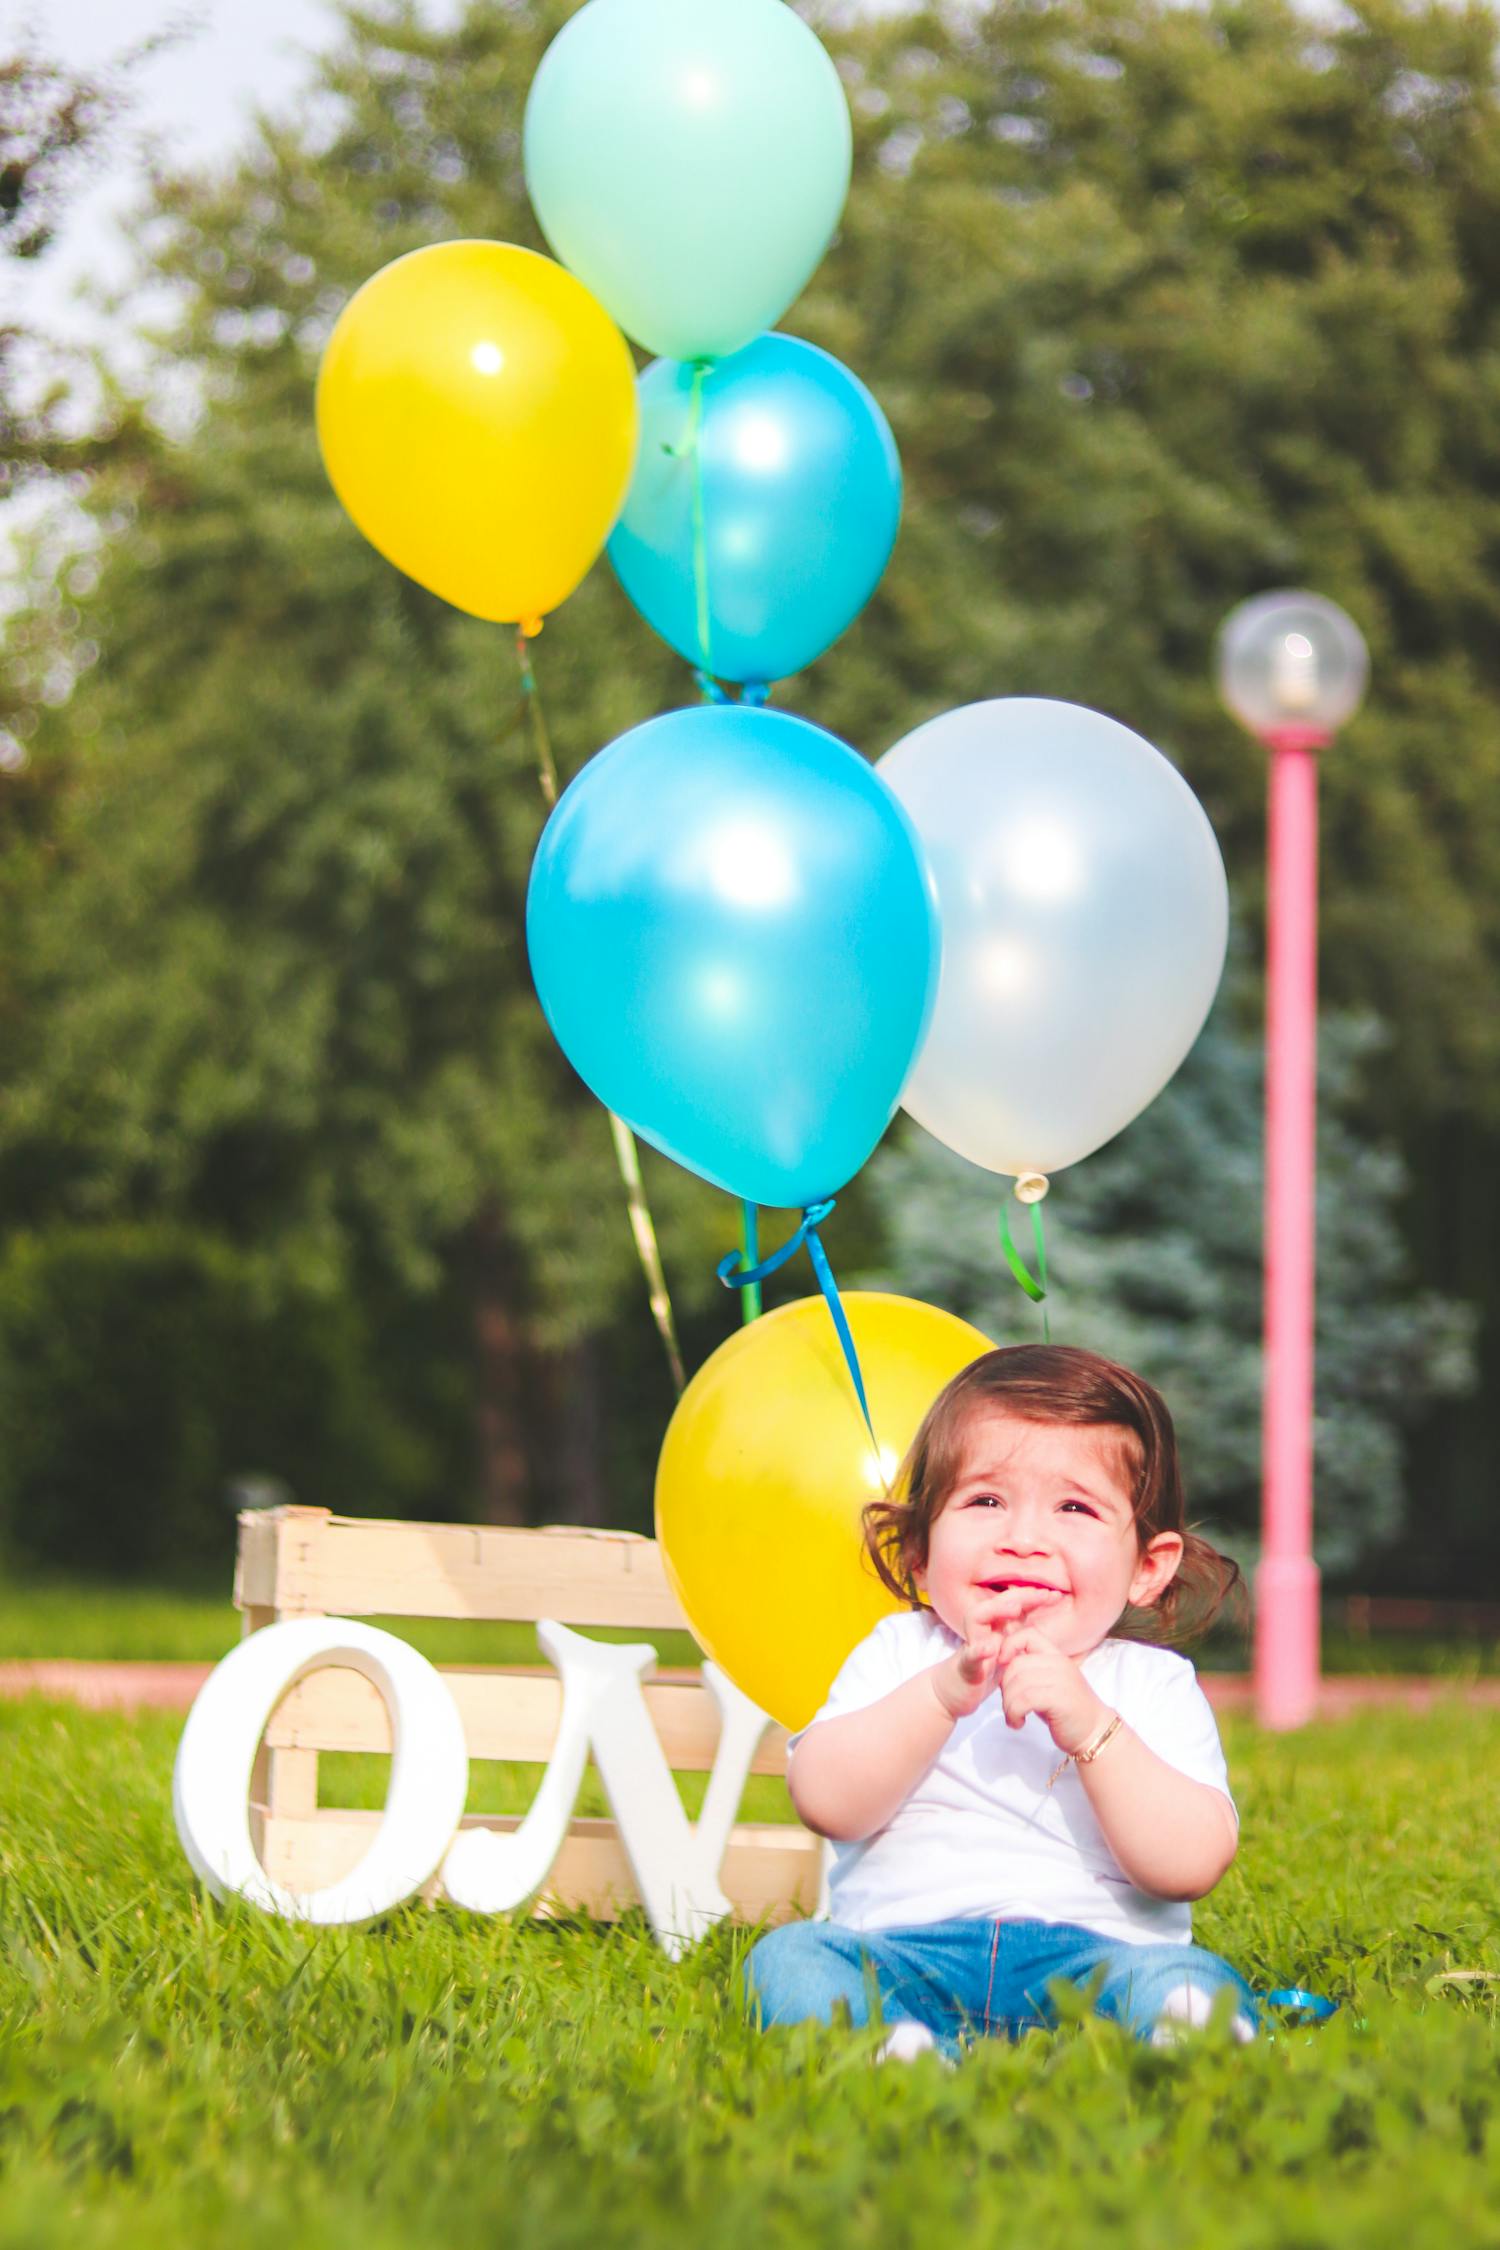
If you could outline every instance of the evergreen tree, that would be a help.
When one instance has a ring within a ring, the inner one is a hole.
[[[1046,1205],[1051,1339],[1091,1347],[1136,1369],[1161,1388],[1179,1426],[1191,1513],[1246,1563],[1255,1549],[1260,1499],[1263,1051],[1259,1038],[1236,1026],[1230,1001],[1221,1001],[1184,1067],[1151,1107],[1102,1151],[1058,1175]],[[1431,1403],[1461,1394],[1473,1379],[1471,1309],[1412,1283],[1397,1216],[1405,1179],[1398,1155],[1366,1137],[1361,1080],[1389,1044],[1373,1020],[1334,1015],[1322,1024],[1319,1079],[1318,1275],[1314,1529],[1320,1563],[1336,1577],[1372,1563],[1405,1527],[1403,1437]],[[1011,1184],[968,1163],[910,1124],[870,1168],[891,1244],[889,1284],[954,1307],[1000,1343],[1040,1339],[1043,1315],[1022,1294],[1001,1258],[996,1217]]]

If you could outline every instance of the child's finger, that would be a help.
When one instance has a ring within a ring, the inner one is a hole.
[[[1008,1665],[1024,1655],[1042,1655],[1051,1652],[1053,1644],[1049,1643],[1032,1628],[1023,1624],[1008,1627],[1001,1637],[999,1653],[1001,1664]]]
[[[1024,1613],[1028,1600],[1028,1592],[1025,1588],[1011,1587],[983,1595],[975,1606],[975,1614],[992,1623],[1002,1623],[1019,1617]]]
[[[990,1637],[980,1635],[967,1638],[960,1653],[960,1673],[968,1681],[973,1683],[995,1673],[997,1658],[997,1647]]]

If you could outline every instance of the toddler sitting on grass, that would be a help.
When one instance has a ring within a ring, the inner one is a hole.
[[[1223,1991],[1237,2038],[1254,2037],[1258,2012],[1243,1977],[1192,1941],[1190,1902],[1212,1890],[1236,1855],[1238,1824],[1214,1717],[1187,1659],[1134,1635],[1150,1620],[1174,1639],[1207,1626],[1238,1579],[1237,1567],[1186,1528],[1173,1422],[1159,1393],[1127,1369],[1075,1347],[1024,1346],[988,1352],[951,1381],[923,1420],[893,1499],[866,1510],[866,1542],[879,1575],[910,1607],[883,1620],[845,1661],[820,1712],[790,1745],[789,1790],[803,1823],[834,1842],[829,1920],[779,1927],[753,1947],[746,1978],[762,2023],[867,2021],[876,1995],[891,2057],[1054,2023],[1058,1980],[1088,1989],[1099,2012],[1158,2042],[1206,2021]]]

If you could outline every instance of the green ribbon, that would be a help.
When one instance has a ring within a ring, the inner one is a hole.
[[[1043,1307],[1043,1324],[1044,1340],[1050,1343],[1050,1320],[1046,1307],[1048,1283],[1045,1234],[1040,1201],[1030,1205],[1038,1275],[1033,1276],[1014,1244],[1010,1229],[1007,1203],[1002,1203],[999,1214],[999,1230],[1002,1249],[1011,1274],[1029,1299]]]
[[[701,445],[704,385],[714,363],[710,360],[694,360],[692,367],[689,415],[682,442],[663,447],[672,458],[692,460],[692,494],[691,509],[697,640],[702,671],[712,675],[711,628],[707,570],[706,522]]]
[[[806,1247],[831,1317],[877,1462],[880,1456],[858,1354],[848,1319],[818,1230],[836,1207],[831,1197],[806,1206],[794,1235],[768,1258],[751,1267],[745,1264],[742,1254],[734,1251],[718,1263],[717,1276],[722,1285],[744,1292],[758,1285],[785,1265],[799,1248]]]
[[[704,384],[712,363],[696,360],[693,364],[692,416],[691,431],[693,489],[692,510],[697,633],[703,669],[712,675],[711,631],[707,571],[706,525],[701,441]]]
[[[742,1203],[741,1240],[742,1245],[741,1268],[746,1273],[759,1266],[758,1226],[758,1206],[747,1200]],[[741,1288],[742,1322],[747,1325],[762,1314],[762,1287],[759,1280],[743,1284]]]

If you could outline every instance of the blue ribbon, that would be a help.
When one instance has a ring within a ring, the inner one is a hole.
[[[745,707],[760,707],[768,701],[770,682],[745,682],[737,698],[728,694],[720,681],[703,670],[695,670],[693,676],[703,698],[712,704],[731,705],[737,702]]]
[[[1338,2000],[1325,2000],[1319,1991],[1303,1991],[1299,1984],[1277,1984],[1277,1990],[1262,1992],[1262,2006],[1267,2007],[1300,2007],[1303,2015],[1311,2017],[1311,2023],[1327,2023],[1328,2017],[1338,2015]]]
[[[1340,2003],[1302,1989],[1289,1987],[1276,1989],[1259,1996],[1263,2005],[1298,2010],[1311,2021],[1320,2023],[1329,2020],[1337,2011]]]
[[[857,1352],[835,1280],[818,1230],[835,1208],[834,1199],[829,1198],[806,1207],[796,1231],[776,1252],[758,1264],[747,1268],[739,1251],[731,1252],[717,1265],[717,1277],[723,1286],[742,1290],[755,1287],[780,1269],[805,1244],[834,1325],[866,1426],[879,1460],[879,1452]]]

